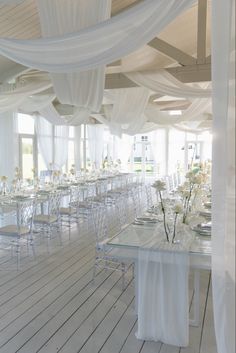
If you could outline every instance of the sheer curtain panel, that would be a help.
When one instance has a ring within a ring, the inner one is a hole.
[[[235,0],[214,0],[212,3],[212,73],[213,95],[213,164],[212,187],[212,230],[213,252],[212,259],[213,281],[213,297],[215,328],[218,351],[218,353],[230,353],[235,352]]]

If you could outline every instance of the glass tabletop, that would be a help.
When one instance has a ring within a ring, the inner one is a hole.
[[[107,244],[111,246],[120,247],[132,248],[137,249],[146,243],[152,238],[156,236],[158,240],[159,235],[157,230],[155,226],[145,225],[139,226],[130,224],[123,230],[112,238],[108,240]],[[211,237],[207,236],[194,235],[194,239],[190,247],[190,253],[194,254],[205,255],[210,256],[212,251],[211,244]],[[191,232],[191,229],[188,230]]]

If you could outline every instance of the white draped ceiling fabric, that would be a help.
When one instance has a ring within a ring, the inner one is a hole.
[[[3,85],[3,86],[0,90],[0,112],[12,111],[17,109],[21,104],[24,104],[26,99],[31,95],[39,93],[44,91],[52,86],[52,85],[49,81],[39,80],[38,81],[34,80],[29,80],[21,84],[16,85]]]
[[[103,120],[109,127],[111,132],[115,135],[119,136],[123,133],[131,135],[138,133],[146,122],[146,118],[144,114],[144,111],[146,107],[150,96],[150,92],[148,89],[141,87],[137,87],[133,88],[116,90],[114,93],[114,101],[113,108],[109,110],[109,106],[104,106],[107,121]]]
[[[74,33],[65,34],[61,36],[28,40],[5,39],[0,39],[0,54],[29,67],[50,72],[60,73],[64,73],[80,71],[86,71],[112,62],[121,58],[126,55],[135,51],[147,43],[155,37],[170,23],[179,15],[194,4],[196,0],[154,0],[147,0],[107,20]]]
[[[125,75],[139,86],[145,87],[150,90],[159,94],[175,97],[186,98],[210,98],[212,93],[212,89],[205,89],[200,87],[194,87],[190,85],[181,82],[175,78],[165,70],[163,69],[156,71],[134,72],[126,73]]]
[[[212,5],[212,74],[213,98],[213,164],[212,187],[212,214],[213,254],[212,259],[213,281],[213,296],[215,327],[218,353],[230,353],[235,352],[235,0],[213,0]]]
[[[37,0],[41,27],[42,36],[48,38],[58,36],[62,36],[69,33],[74,33],[84,28],[90,27],[109,18],[111,11],[111,0],[75,0]],[[54,89],[58,99],[61,103],[74,105],[79,108],[76,109],[76,115],[73,119],[73,122],[81,123],[81,120],[86,120],[92,111],[99,112],[102,103],[105,79],[105,66],[103,65],[92,70],[81,72],[57,73],[50,74],[52,80]]]

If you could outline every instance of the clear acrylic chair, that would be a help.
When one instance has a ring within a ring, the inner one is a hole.
[[[93,281],[96,275],[96,271],[98,268],[108,270],[121,271],[122,275],[122,288],[124,291],[125,285],[125,274],[130,266],[130,259],[127,258],[127,261],[121,250],[117,253],[117,249],[112,249],[107,247],[106,244],[108,240],[113,234],[108,234],[108,226],[107,219],[108,221],[107,212],[106,206],[102,205],[95,210],[94,220],[96,236],[95,257],[93,276]]]
[[[15,247],[17,266],[17,270],[21,269],[20,268],[20,260],[21,246],[26,245],[28,253],[29,245],[32,250],[33,255],[35,258],[35,251],[33,237],[33,221],[35,210],[35,201],[29,198],[28,200],[13,202],[11,206],[14,210],[14,216],[13,222],[4,226],[0,228],[0,234],[3,242],[6,241],[11,247],[11,253],[13,257]]]
[[[59,211],[60,215],[61,225],[64,226],[68,227],[69,231],[69,237],[70,239],[71,226],[73,222],[78,222],[78,217],[79,197],[79,188],[76,186],[72,186],[69,191],[69,199],[68,203],[69,204],[64,207],[60,207]]]
[[[40,204],[40,212],[38,212],[38,206],[34,218],[34,226],[36,229],[39,228],[41,233],[46,234],[48,239],[52,239],[52,233],[53,229],[56,229],[56,233],[59,237],[60,245],[61,243],[61,232],[60,213],[61,191],[54,191],[44,196],[39,196],[37,200],[37,204]]]

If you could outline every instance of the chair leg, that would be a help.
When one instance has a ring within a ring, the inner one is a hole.
[[[36,255],[34,242],[32,234],[30,236],[30,244],[32,251],[34,259],[36,258]]]
[[[20,268],[20,249],[19,238],[17,241],[16,248],[17,262],[17,272]]]
[[[97,262],[97,258],[95,258],[95,261],[93,269],[93,280],[92,278],[93,284],[95,282],[96,272]]]
[[[124,292],[125,286],[125,264],[123,263],[121,263],[122,278],[122,289]]]

